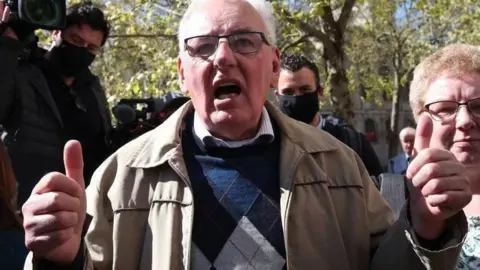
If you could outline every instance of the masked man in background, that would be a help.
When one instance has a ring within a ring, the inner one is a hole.
[[[2,60],[0,67],[0,81],[2,88],[0,95],[0,121],[6,132],[5,143],[12,160],[14,170],[19,186],[19,207],[28,198],[37,179],[50,171],[63,171],[62,149],[65,142],[70,139],[80,140],[85,150],[85,178],[88,182],[95,168],[110,154],[109,139],[111,124],[106,97],[97,76],[92,74],[89,67],[108,38],[110,30],[109,24],[102,11],[90,2],[84,2],[67,8],[66,28],[53,31],[54,45],[47,51],[37,47],[37,39],[34,34],[35,27],[26,22],[13,17],[7,22],[8,26],[0,38],[0,56]]]
[[[332,115],[322,116],[319,111],[319,100],[323,93],[323,88],[321,87],[318,68],[315,64],[306,58],[300,55],[293,54],[284,56],[281,64],[282,68],[279,76],[278,89],[275,93],[279,102],[279,106],[284,113],[294,119],[319,128],[327,132],[354,150],[362,160],[371,176],[379,176],[383,171],[380,162],[372,146],[365,135],[357,131],[345,121]]]

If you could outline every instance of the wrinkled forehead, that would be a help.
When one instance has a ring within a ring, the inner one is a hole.
[[[480,96],[480,74],[473,72],[459,72],[449,71],[441,74],[431,81],[424,95],[424,103],[427,104],[438,101],[442,101],[449,100],[463,102]]]
[[[186,38],[200,35],[223,35],[244,30],[257,31],[265,32],[265,25],[260,15],[248,2],[242,1],[212,1],[207,5],[203,5],[195,10],[187,22],[187,29],[185,35]],[[213,9],[211,5],[215,2],[219,3]]]

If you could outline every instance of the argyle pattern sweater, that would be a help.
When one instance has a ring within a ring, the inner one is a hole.
[[[194,206],[193,245],[191,264],[193,270],[208,269],[267,269],[276,270],[286,269],[285,248],[279,208],[280,193],[279,182],[279,163],[280,141],[278,137],[271,143],[252,145],[236,148],[209,147],[197,142],[192,130],[193,121],[189,121],[182,137],[183,150],[189,177],[193,188]]]

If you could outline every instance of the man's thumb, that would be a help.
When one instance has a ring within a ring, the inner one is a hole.
[[[82,149],[81,145],[78,141],[72,140],[66,143],[64,150],[64,160],[65,170],[66,176],[77,181],[84,189],[85,187],[83,172],[84,167]]]

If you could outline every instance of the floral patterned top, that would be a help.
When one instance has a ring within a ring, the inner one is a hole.
[[[460,255],[459,260],[457,264],[457,270],[474,270],[480,269],[480,216],[473,216],[467,218],[468,224],[468,231],[467,236]]]

